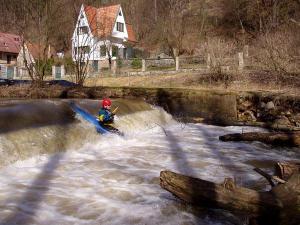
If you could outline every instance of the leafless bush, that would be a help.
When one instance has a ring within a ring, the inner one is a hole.
[[[211,73],[211,80],[214,82],[223,82],[223,83],[227,88],[229,84],[229,83],[233,81],[234,80],[234,76],[233,74],[229,72],[230,67],[234,67],[235,66],[234,59],[234,55],[237,51],[236,49],[236,45],[233,41],[229,42],[218,38],[213,38],[209,40],[208,40],[203,47],[205,49],[203,49],[207,56],[207,64],[209,69]]]
[[[232,59],[233,59],[233,55],[237,52],[236,50],[236,46],[234,42],[230,42],[217,38],[211,38],[213,39],[208,40],[206,44],[205,45],[205,50],[206,54],[208,57],[208,62],[207,62],[211,71],[211,72],[220,74],[224,73],[225,68],[228,66],[233,66]]]
[[[259,38],[255,47],[256,52],[254,58],[254,63],[260,68],[264,70],[276,72],[284,75],[291,74],[300,73],[300,45],[299,41],[300,36],[290,31],[278,31],[274,33],[268,33],[263,35]]]

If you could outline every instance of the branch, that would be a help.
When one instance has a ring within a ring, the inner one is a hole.
[[[258,173],[264,177],[265,177],[272,187],[276,186],[275,185],[275,182],[274,184],[273,180],[278,181],[276,182],[283,184],[287,182],[283,180],[276,176],[272,176],[270,175],[258,168],[254,168],[254,171]]]

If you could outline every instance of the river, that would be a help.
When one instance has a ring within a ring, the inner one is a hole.
[[[125,133],[124,137],[111,134],[101,136],[95,132],[93,126],[72,113],[68,106],[67,100],[37,100],[33,101],[17,100],[7,100],[0,102],[0,224],[44,225],[57,224],[61,225],[108,224],[186,224],[221,225],[242,224],[241,219],[221,210],[213,210],[195,209],[184,204],[159,186],[159,175],[161,170],[170,170],[220,183],[227,177],[233,177],[239,185],[266,191],[269,187],[263,179],[253,171],[254,166],[259,166],[267,171],[271,170],[273,162],[300,159],[299,149],[275,148],[259,143],[223,143],[218,140],[218,136],[234,132],[258,131],[262,129],[246,127],[223,127],[201,124],[187,124],[176,121],[164,110],[141,101],[117,99],[113,101],[113,106],[119,106],[115,125]],[[78,104],[96,115],[100,102],[96,100],[77,100]]]

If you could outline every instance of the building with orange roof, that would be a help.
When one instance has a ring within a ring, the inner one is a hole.
[[[23,41],[21,36],[15,34],[7,33],[0,32],[0,78],[15,78],[20,74],[26,74],[26,69],[24,63],[24,57],[25,55],[27,61],[31,63],[33,62],[34,63],[33,57],[30,52],[25,43],[23,46]],[[25,51],[22,50],[25,49]]]
[[[15,64],[17,60],[18,55],[20,51],[21,45],[21,37],[18,35],[8,33],[4,33],[0,32],[0,63],[3,64]]]
[[[116,4],[97,8],[90,6],[82,5],[79,14],[75,29],[72,38],[72,56],[74,61],[80,61],[89,62],[97,70],[107,64],[107,60],[114,60],[117,58],[131,58],[132,46],[137,42],[132,25],[126,23],[122,8],[120,4]]]

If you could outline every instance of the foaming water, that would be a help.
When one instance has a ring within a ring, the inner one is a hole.
[[[62,225],[73,224],[184,224],[235,224],[225,212],[218,212],[196,211],[184,205],[170,194],[159,187],[159,174],[161,170],[171,170],[213,181],[220,182],[226,177],[234,177],[240,185],[251,187],[258,181],[262,184],[261,188],[265,188],[265,181],[252,171],[252,162],[257,161],[263,162],[292,160],[300,157],[298,149],[273,148],[259,143],[250,144],[242,143],[223,143],[218,140],[218,136],[232,132],[251,131],[259,129],[243,127],[221,127],[198,124],[188,124],[184,125],[173,121],[172,117],[159,108],[149,108],[135,112],[121,114],[116,121],[118,128],[126,133],[125,138],[114,135],[98,136],[89,124],[77,117],[76,123],[68,125],[72,128],[64,133],[74,132],[73,136],[65,136],[66,142],[69,137],[76,143],[76,147],[70,145],[67,151],[54,154],[42,154],[8,165],[0,170],[0,224],[39,224],[43,225],[58,224]],[[75,139],[75,128],[79,134]]]

